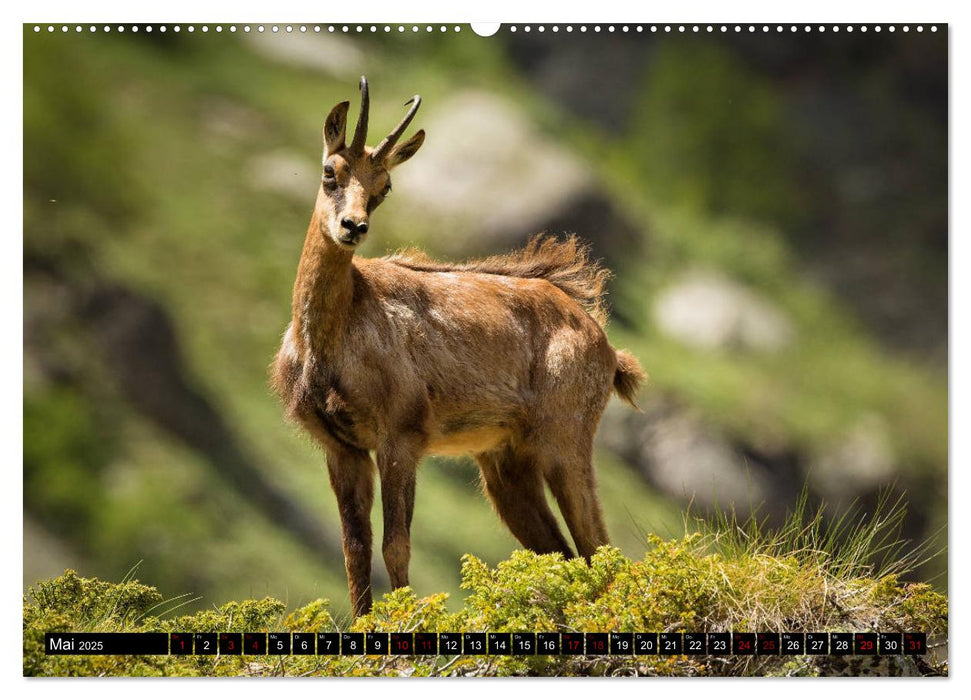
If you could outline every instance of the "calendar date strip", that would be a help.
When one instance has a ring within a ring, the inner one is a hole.
[[[801,633],[743,632],[591,633],[555,632],[447,632],[437,633],[339,632],[101,633],[48,632],[45,636],[45,650],[48,655],[93,655],[330,656],[427,656],[431,655],[502,656],[604,656],[849,655],[927,655],[926,633],[906,632],[813,632]]]

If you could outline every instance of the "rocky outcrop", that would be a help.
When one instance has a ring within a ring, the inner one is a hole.
[[[678,280],[658,294],[653,304],[654,321],[661,331],[687,345],[704,350],[721,350],[733,348],[756,351],[774,351],[785,347],[791,340],[794,333],[792,325],[781,309],[755,292],[718,271],[699,269],[687,272]]]

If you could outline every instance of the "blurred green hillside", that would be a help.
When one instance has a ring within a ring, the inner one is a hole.
[[[858,498],[864,512],[888,483],[909,495],[906,535],[919,540],[945,526],[947,515],[947,207],[946,37],[898,37],[899,42],[765,37],[764,42],[698,37],[532,37],[506,32],[488,40],[463,32],[376,35],[106,34],[37,34],[24,28],[24,583],[72,569],[114,581],[141,560],[140,576],[168,595],[193,591],[199,608],[221,600],[271,596],[293,607],[323,596],[348,610],[336,508],[320,452],[284,418],[267,387],[267,368],[290,317],[291,289],[318,182],[321,123],[333,104],[350,98],[355,117],[358,76],[365,72],[372,87],[371,141],[401,118],[403,100],[418,91],[425,101],[414,125],[429,132],[422,153],[395,175],[395,193],[375,216],[362,255],[377,256],[409,244],[453,259],[508,249],[538,230],[576,230],[613,269],[611,341],[634,352],[652,377],[639,415],[613,404],[604,418],[597,456],[599,487],[612,543],[631,556],[643,551],[646,534],[680,535],[685,505],[757,507],[771,519],[788,508],[804,484],[837,512]],[[463,552],[494,565],[518,546],[480,495],[472,461],[429,459],[421,467],[412,538],[411,585],[417,593],[457,592]],[[387,588],[379,553],[375,565],[379,593]]]

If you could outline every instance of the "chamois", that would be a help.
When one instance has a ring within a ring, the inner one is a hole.
[[[471,455],[477,460],[485,493],[517,540],[532,551],[574,556],[546,501],[543,484],[548,484],[563,514],[579,555],[588,559],[608,538],[596,492],[592,453],[595,431],[612,389],[631,405],[644,374],[634,356],[611,347],[605,334],[604,284],[609,273],[588,258],[588,249],[575,238],[535,237],[523,250],[461,264],[435,262],[414,251],[370,260],[353,254],[369,232],[370,216],[392,190],[389,171],[412,157],[423,143],[424,130],[397,144],[422,102],[417,94],[403,120],[374,149],[366,146],[369,104],[367,81],[361,78],[361,110],[351,144],[344,142],[349,101],[333,107],[323,127],[323,172],[293,291],[292,319],[271,369],[273,385],[290,419],[300,424],[325,451],[330,481],[339,505],[346,571],[355,617],[371,610],[371,523],[375,453],[383,503],[383,555],[393,588],[407,586],[417,465],[424,454]]]

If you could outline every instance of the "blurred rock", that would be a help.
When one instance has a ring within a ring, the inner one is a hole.
[[[644,405],[643,413],[635,414],[616,404],[610,404],[600,430],[599,441],[637,467],[649,483],[668,495],[686,501],[691,500],[704,507],[738,505],[741,512],[757,506],[771,494],[771,477],[760,464],[745,460],[728,438],[689,411],[662,399],[652,399]]]
[[[594,182],[583,162],[571,152],[542,135],[514,104],[487,92],[468,91],[456,95],[436,109],[423,125],[428,135],[420,156],[409,163],[409,174],[395,183],[396,193],[413,208],[413,215],[441,229],[460,227],[475,234],[435,239],[436,246],[447,252],[467,254],[472,246],[477,252],[506,247],[539,230],[577,200],[589,197],[594,188]]]
[[[637,95],[636,86],[641,85],[648,68],[654,42],[647,34],[634,32],[612,34],[608,42],[596,33],[573,32],[569,37],[549,32],[542,33],[504,32],[500,38],[508,44],[510,57],[541,94],[571,114],[590,121],[611,132],[621,132],[631,126],[631,107]]]
[[[850,500],[862,492],[874,489],[891,481],[897,472],[894,453],[887,423],[877,415],[869,415],[860,420],[839,443],[818,454],[811,462],[809,478],[814,488],[829,500],[836,502]]]
[[[309,160],[301,154],[285,150],[278,150],[257,155],[251,159],[247,167],[247,180],[255,190],[275,193],[283,195],[301,203],[312,201],[318,184],[318,173],[320,166]]]
[[[661,292],[654,303],[654,320],[662,332],[692,347],[714,350],[736,347],[748,350],[765,351],[778,350],[789,343],[793,334],[791,323],[778,307],[737,282],[714,270],[695,270],[684,275],[682,279]]]
[[[337,78],[356,78],[365,70],[365,55],[353,40],[337,33],[267,32],[242,34],[244,41],[258,54],[286,65],[319,71]]]

